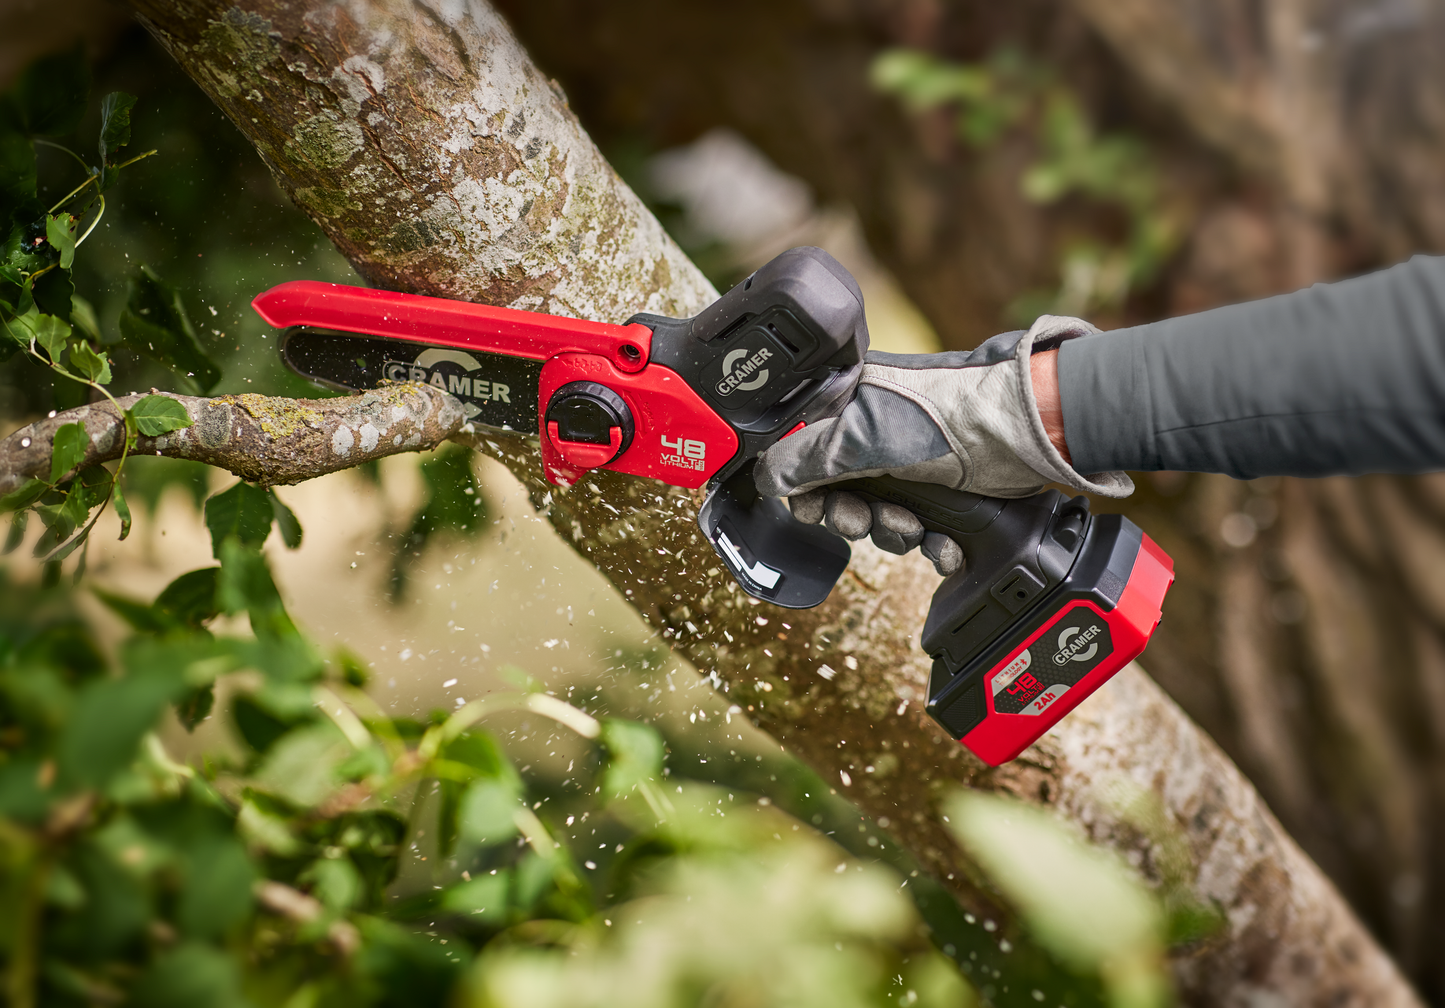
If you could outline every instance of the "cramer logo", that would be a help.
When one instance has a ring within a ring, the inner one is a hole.
[[[510,404],[510,386],[475,374],[482,366],[472,355],[456,350],[430,348],[419,354],[413,362],[387,361],[382,369],[386,378],[395,381],[418,381],[427,383],[461,398],[464,403],[464,413],[469,420],[482,412],[475,402],[501,402]],[[457,365],[467,373],[459,374],[453,369],[441,369],[443,363]]]
[[[1094,639],[1104,632],[1098,624],[1094,624],[1083,630],[1076,626],[1065,628],[1057,638],[1058,650],[1053,656],[1053,662],[1059,666],[1067,665],[1070,661],[1086,662],[1094,658],[1098,651],[1099,644]]]
[[[769,379],[769,370],[761,365],[774,356],[773,351],[765,347],[754,351],[742,348],[731,351],[724,359],[722,367],[723,377],[716,385],[716,391],[721,396],[727,396],[736,390],[751,391],[762,387]]]

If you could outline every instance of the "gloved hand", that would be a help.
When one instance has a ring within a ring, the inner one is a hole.
[[[988,496],[1014,498],[1030,496],[1052,481],[1109,498],[1132,494],[1133,483],[1122,471],[1081,476],[1060,454],[1046,435],[1036,404],[1029,361],[1033,351],[1053,348],[1066,339],[1099,331],[1081,319],[1042,315],[1029,330],[996,335],[972,351],[910,356],[870,351],[856,395],[840,415],[811,424],[761,454],[753,477],[760,493],[788,498],[794,515],[808,523],[824,522],[831,531],[853,541],[870,534],[881,549],[900,554],[920,545],[941,574],[948,575],[963,566],[962,552],[951,538],[924,530],[915,516],[898,505],[867,502],[857,495],[820,489],[837,480],[882,475],[936,484]]]

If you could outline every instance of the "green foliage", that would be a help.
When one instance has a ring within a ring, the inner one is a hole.
[[[875,88],[897,97],[913,112],[955,106],[957,132],[970,147],[986,151],[1012,132],[1028,135],[1036,158],[1020,179],[1021,191],[1031,201],[1048,206],[1074,196],[1124,213],[1128,234],[1122,243],[1106,239],[1071,239],[1059,253],[1060,285],[1057,290],[1028,293],[1009,309],[1016,322],[1028,324],[1045,311],[1074,316],[1099,307],[1118,307],[1131,292],[1152,281],[1177,246],[1182,230],[1162,192],[1159,169],[1150,150],[1139,138],[1123,133],[1099,134],[1076,96],[1047,69],[1012,49],[1003,49],[977,64],[954,63],[917,50],[893,49],[878,55],[870,70]]]
[[[115,182],[120,171],[139,158],[119,162],[118,153],[129,141],[133,96],[115,93],[102,100],[99,143],[100,165],[93,167],[74,151],[39,136],[64,134],[78,127],[88,105],[90,74],[80,48],[70,53],[44,57],[26,69],[15,86],[0,98],[0,230],[5,236],[0,272],[0,328],[5,359],[19,351],[51,372],[59,407],[81,405],[92,391],[117,404],[106,388],[113,378],[111,359],[103,348],[101,327],[90,302],[76,298],[71,275],[78,251],[105,212],[103,190]],[[117,479],[138,433],[153,436],[191,425],[182,404],[153,394],[138,401],[137,410],[121,410],[126,428],[125,452],[114,474],[97,466],[61,483],[83,460],[88,441],[83,425],[64,424],[55,431],[49,480],[29,482],[0,501],[0,508],[16,511],[5,552],[19,544],[32,510],[47,527],[35,550],[56,565],[84,545],[101,511],[113,501],[121,521],[121,538],[128,536],[132,518]],[[146,351],[177,370],[188,388],[210,388],[220,374],[200,348],[176,293],[144,268],[132,291],[131,324],[122,320],[122,335],[146,342]],[[67,168],[80,167],[83,177],[48,209],[38,200],[36,143],[57,149],[68,157]]]

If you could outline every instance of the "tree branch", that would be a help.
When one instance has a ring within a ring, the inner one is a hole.
[[[203,462],[265,486],[293,484],[401,452],[428,450],[465,427],[462,405],[448,394],[420,382],[389,386],[356,396],[315,400],[301,400],[248,394],[203,398],[161,393],[183,404],[194,422],[193,426],[155,437],[140,436],[131,454],[164,456]],[[113,404],[105,402],[61,412],[16,430],[0,442],[0,497],[30,478],[49,478],[54,435],[62,425],[83,422],[90,442],[80,468],[121,458],[125,437],[124,421]],[[115,400],[125,410],[145,396],[135,394]]]

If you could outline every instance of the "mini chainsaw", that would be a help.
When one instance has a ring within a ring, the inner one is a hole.
[[[692,319],[637,314],[621,326],[431,297],[308,281],[286,282],[256,297],[254,307],[268,323],[284,330],[280,351],[291,370],[324,387],[356,391],[400,381],[426,382],[456,396],[474,425],[536,434],[546,477],[565,487],[593,469],[606,469],[688,488],[709,488],[697,519],[706,538],[745,592],[785,608],[810,608],[824,601],[850,561],[850,545],[823,526],[799,522],[781,501],[758,494],[751,475],[759,453],[800,428],[842,412],[861,378],[868,341],[862,294],[852,275],[820,248],[797,248],[779,255]],[[832,488],[909,508],[929,530],[954,538],[967,560],[934,594],[920,643],[933,660],[926,709],[950,733],[991,766],[1011,760],[1143,650],[1156,625],[1174,571],[1169,556],[1123,515],[1091,515],[1088,500],[1048,490],[1022,500],[992,498],[884,476],[840,482]]]

